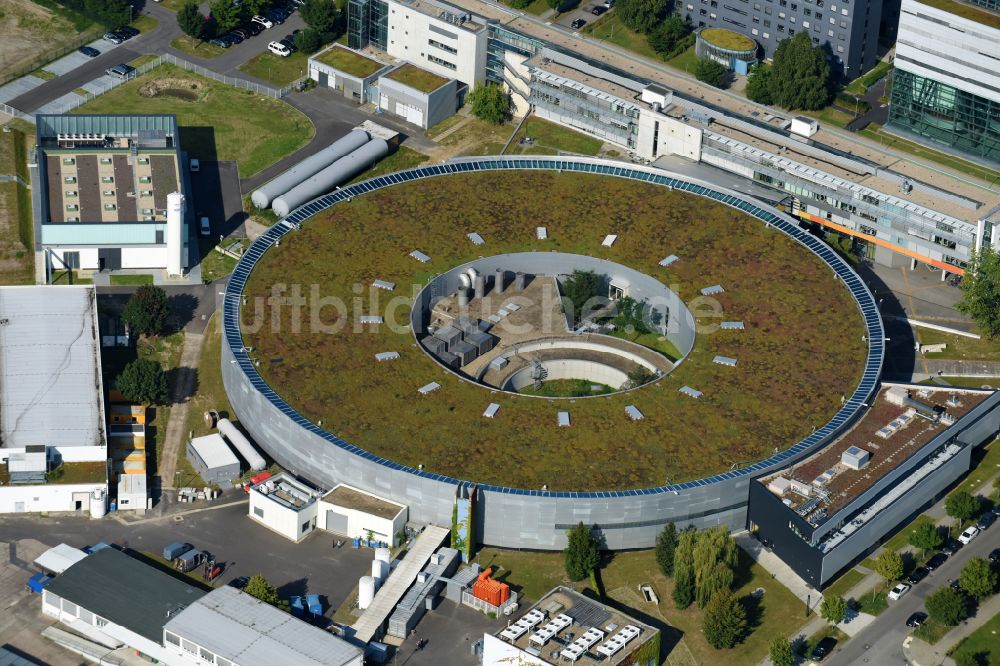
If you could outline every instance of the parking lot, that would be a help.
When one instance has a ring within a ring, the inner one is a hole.
[[[224,585],[238,577],[262,573],[285,598],[294,595],[319,594],[324,604],[324,615],[329,618],[342,602],[354,593],[359,577],[370,573],[373,551],[352,549],[349,542],[336,549],[336,537],[319,531],[297,545],[255,523],[246,514],[246,502],[126,525],[110,517],[97,521],[85,517],[65,516],[44,518],[33,515],[7,515],[0,518],[0,541],[5,555],[0,559],[0,607],[17,609],[0,615],[0,640],[38,658],[52,652],[44,661],[59,666],[80,663],[80,659],[68,655],[37,634],[52,622],[40,615],[38,597],[23,591],[26,580],[36,570],[31,561],[46,549],[64,542],[77,548],[103,542],[145,553],[160,553],[165,545],[180,541],[211,552],[225,569],[215,584]],[[481,637],[484,630],[493,630],[504,623],[443,599],[437,609],[428,613],[417,628],[417,634],[401,646],[397,662],[416,664],[476,664],[470,645]],[[424,650],[415,650],[418,638],[428,640]],[[212,505],[202,504],[195,509],[204,509]]]
[[[593,8],[600,6],[605,6],[603,0],[583,0],[578,7],[559,16],[555,23],[568,29],[576,31],[582,30],[586,26],[596,21],[601,17],[593,14]],[[573,27],[574,21],[582,20],[586,23],[575,28]],[[601,15],[607,15],[607,12]]]

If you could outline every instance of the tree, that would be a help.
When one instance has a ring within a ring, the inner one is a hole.
[[[922,522],[909,534],[909,543],[925,553],[940,546],[944,541],[944,537],[938,530],[936,524],[929,522]]]
[[[167,296],[163,289],[150,285],[141,285],[129,299],[122,311],[122,318],[131,335],[144,335],[151,336],[158,335],[164,332],[168,315]]]
[[[642,386],[656,379],[657,375],[645,367],[638,365],[627,373],[627,381],[622,385],[620,390],[628,390]]]
[[[773,640],[770,645],[769,655],[773,666],[791,666],[797,660],[789,640],[780,637]]]
[[[211,14],[217,26],[218,33],[225,33],[239,26],[242,21],[243,15],[243,10],[241,6],[237,6],[230,0],[213,0],[209,5]]]
[[[998,579],[998,574],[986,559],[977,557],[969,561],[961,571],[959,578],[960,587],[972,597],[978,600],[992,594],[997,587]]]
[[[743,637],[747,628],[747,622],[745,610],[729,589],[721,589],[714,594],[706,607],[703,622],[703,632],[708,643],[716,649],[733,648]]]
[[[315,29],[310,27],[303,30],[296,34],[293,40],[296,47],[305,54],[314,53],[322,46],[324,41],[321,33]]]
[[[832,595],[828,596],[824,595],[820,610],[820,615],[824,619],[833,624],[838,624],[842,622],[846,619],[848,607],[847,601],[843,597]]]
[[[895,551],[885,550],[876,558],[875,565],[875,569],[877,573],[888,581],[893,582],[898,580],[903,576],[904,570],[903,560],[899,553]]]
[[[640,302],[629,296],[624,296],[615,303],[617,313],[612,322],[617,328],[629,332],[634,332],[639,334],[648,333],[649,329],[645,320],[645,314],[647,307],[647,302],[644,301]]]
[[[694,70],[694,75],[698,80],[718,88],[724,88],[728,77],[728,69],[723,65],[709,58],[700,58],[697,63]]]
[[[954,518],[962,523],[969,520],[975,516],[980,507],[978,499],[966,490],[958,490],[947,497],[945,503],[945,508],[946,512],[950,517]]]
[[[280,606],[280,598],[277,589],[261,574],[256,574],[250,578],[243,590],[246,593],[260,600],[273,606]]]
[[[599,559],[598,543],[591,530],[581,522],[567,533],[569,538],[565,554],[565,565],[567,574],[572,581],[578,581],[584,579],[598,566]]]
[[[334,0],[306,0],[299,8],[299,14],[307,25],[323,34],[333,34],[337,31],[339,20],[339,13]]]
[[[618,17],[626,26],[635,31],[644,34],[648,33],[654,28],[667,7],[667,0],[618,0],[615,9]]]
[[[955,626],[968,616],[967,602],[963,594],[949,586],[940,589],[928,596],[925,601],[925,606],[931,619],[948,626]]]
[[[808,31],[801,31],[793,37],[781,41],[775,51],[768,77],[768,88],[773,102],[788,109],[799,108],[809,110],[821,109],[829,102],[831,94],[831,71],[826,55],[826,51],[819,45],[813,46]]]
[[[647,40],[651,48],[659,54],[664,55],[671,54],[690,31],[691,26],[676,14],[668,17],[649,32]]]
[[[183,4],[177,13],[177,22],[179,27],[183,33],[195,39],[202,39],[205,28],[205,22],[204,18],[201,14],[197,3],[192,0]]]
[[[992,340],[1000,337],[1000,255],[993,247],[986,246],[973,255],[961,283],[962,297],[956,306],[959,311],[970,316],[988,338]]]
[[[246,9],[247,13],[253,15],[262,15],[273,7],[274,3],[273,0],[243,0],[243,5]]]
[[[695,597],[699,607],[704,608],[717,591],[730,588],[734,579],[734,571],[738,563],[739,552],[736,543],[724,525],[697,532],[697,539],[692,554],[692,563],[695,576]]]
[[[510,95],[502,86],[488,83],[477,83],[468,96],[468,100],[471,105],[472,114],[478,118],[492,124],[501,125],[510,118],[512,111],[512,99]]]
[[[573,309],[574,321],[582,317],[585,308],[589,308],[599,294],[600,280],[595,272],[575,270],[562,284],[562,292],[570,302]]]
[[[760,64],[753,68],[747,78],[745,93],[748,99],[755,102],[766,105],[771,105],[773,101],[770,90],[770,76],[771,70],[769,66],[765,64]]]
[[[169,396],[167,379],[159,363],[155,360],[139,358],[126,365],[116,379],[117,387],[128,401],[139,404],[163,404],[167,402]]]
[[[693,552],[697,537],[697,532],[692,529],[686,529],[678,534],[678,543],[675,550],[674,573],[674,590],[672,595],[675,605],[679,609],[685,609],[694,602],[695,578],[693,566]]]
[[[953,656],[956,666],[981,666],[985,663],[989,663],[985,659],[981,661],[979,654],[975,654],[963,651],[955,653]]]
[[[672,577],[674,574],[674,569],[675,553],[678,542],[676,527],[673,523],[668,523],[660,533],[657,538],[655,549],[655,555],[658,566],[665,576]]]

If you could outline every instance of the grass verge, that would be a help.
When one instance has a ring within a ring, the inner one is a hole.
[[[837,645],[840,646],[849,638],[846,634],[835,626],[827,624],[822,630],[812,635],[805,641],[801,645],[800,652],[807,660],[819,642],[828,637],[833,638],[837,641]]]
[[[165,64],[79,107],[73,113],[94,114],[116,113],[175,114],[180,128],[181,146],[191,157],[207,161],[218,160],[237,160],[241,177],[249,176],[305,145],[315,133],[315,128],[305,115],[282,101],[256,95],[251,92],[222,84],[169,64]]]
[[[80,275],[78,271],[57,270],[52,272],[51,281],[52,284],[72,284],[76,285],[85,284],[93,284],[93,280],[92,277],[84,277]]]
[[[936,644],[939,640],[953,628],[936,621],[932,619],[928,618],[924,624],[913,631],[914,636],[932,645]]]
[[[266,51],[261,53],[239,66],[240,70],[259,79],[273,83],[281,87],[286,86],[306,75],[308,56],[301,52],[294,53],[287,57],[281,57]]]
[[[923,355],[929,359],[951,359],[985,361],[1000,361],[1000,341],[992,341],[985,338],[975,339],[916,326],[915,331],[918,341],[923,345],[946,344],[947,348],[939,353],[930,353]],[[990,383],[985,377],[980,383]]]
[[[834,582],[822,591],[825,596],[846,596],[849,590],[853,588],[865,578],[864,574],[854,569],[849,569]]]
[[[217,57],[223,53],[225,49],[207,42],[194,39],[186,35],[182,35],[174,39],[170,42],[171,46],[188,55],[204,59],[209,59]]]
[[[848,84],[844,89],[846,93],[862,95],[866,93],[871,87],[888,74],[892,67],[892,65],[884,61],[879,61],[874,68]]]
[[[43,69],[37,69],[30,73],[30,75],[43,80],[48,81],[57,78],[57,75],[53,73]]]
[[[153,284],[153,276],[149,274],[112,274],[110,277],[110,284],[116,286],[128,286],[149,285]]]
[[[877,616],[888,608],[887,594],[883,591],[875,591],[874,593],[868,592],[865,593],[855,600],[857,611],[875,616]]]
[[[554,154],[563,152],[594,156],[598,154],[603,144],[597,139],[537,117],[530,117],[524,123],[512,142],[508,154],[515,154],[519,152],[531,152],[541,154]],[[521,144],[521,139],[528,137],[534,140],[529,144]]]
[[[662,60],[658,53],[651,48],[645,36],[630,29],[619,19],[617,12],[613,10],[583,28],[583,32],[599,40],[608,42],[633,52],[642,56],[656,60]]]
[[[158,21],[151,16],[143,14],[136,18],[131,25],[142,33],[146,33],[156,28]]]
[[[350,181],[352,183],[390,173],[415,167],[427,161],[429,157],[410,148],[402,146],[393,153],[380,161]]]
[[[953,650],[951,654],[957,662],[961,655],[969,655],[975,657],[980,664],[987,663],[993,665],[1000,663],[1000,614],[995,615],[982,626],[960,642]]]
[[[159,57],[153,54],[145,54],[138,57],[127,63],[129,65],[136,68],[155,60]]]

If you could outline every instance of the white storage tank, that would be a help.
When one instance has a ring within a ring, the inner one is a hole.
[[[259,209],[265,209],[269,207],[273,199],[287,192],[315,174],[369,142],[369,136],[365,131],[356,129],[322,150],[300,162],[271,181],[254,191],[251,196],[252,203]]]
[[[373,578],[380,583],[384,581],[388,575],[389,571],[389,564],[379,560],[373,560],[371,569]]]
[[[185,203],[185,198],[180,192],[172,192],[167,195],[167,219],[166,240],[167,258],[166,271],[168,275],[182,276],[183,270],[182,264],[183,254],[183,223]]]
[[[383,562],[388,566],[391,562],[391,551],[387,548],[381,547],[375,549],[375,560]]]
[[[218,430],[240,454],[245,459],[251,470],[258,471],[265,469],[266,463],[264,459],[247,439],[236,427],[230,420],[223,418],[218,421],[217,426]]]
[[[368,608],[374,600],[375,592],[375,580],[370,576],[362,576],[359,580],[359,598],[358,603],[359,609],[364,610]]]
[[[373,139],[348,155],[340,159],[313,176],[272,201],[272,210],[280,217],[284,217],[297,207],[331,191],[337,186],[349,180],[379,160],[388,155],[389,147],[384,139]]]
[[[90,514],[92,518],[100,518],[106,515],[107,507],[107,503],[105,491],[102,489],[96,489],[91,493],[90,508]]]

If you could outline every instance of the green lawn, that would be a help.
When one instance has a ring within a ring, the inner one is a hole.
[[[204,239],[199,242],[202,258],[200,265],[202,278],[202,282],[209,282],[227,275],[231,274],[236,264],[237,260],[215,249],[215,242]],[[223,242],[223,246],[227,247],[233,242],[227,239]]]
[[[942,380],[948,385],[967,388],[981,388],[985,385],[995,389],[1000,383],[1000,379],[994,378],[940,376],[936,378]],[[928,379],[919,383],[927,385],[942,385],[932,379]]]
[[[433,138],[442,134],[462,120],[467,120],[460,128],[439,141],[443,145],[459,148],[459,155],[499,155],[513,131],[513,126],[509,124],[499,126],[491,124],[474,117],[467,119],[463,116],[454,116],[459,119],[452,124],[445,121],[434,127],[428,135]]]
[[[699,60],[695,52],[695,48],[692,44],[687,50],[667,61],[668,64],[680,70],[683,70],[692,75]]]
[[[935,644],[946,634],[953,628],[936,621],[932,619],[928,618],[925,624],[913,631],[914,636],[930,644]]]
[[[337,70],[359,78],[364,78],[376,72],[386,65],[348,49],[335,46],[321,53],[316,60]]]
[[[213,81],[171,65],[161,65],[153,70],[77,108],[74,113],[90,114],[115,113],[176,114],[181,136],[181,146],[191,157],[206,160],[237,160],[241,177],[249,176],[305,145],[314,134],[315,129],[307,117],[286,103]],[[166,90],[152,97],[139,95],[140,88],[160,83]],[[194,98],[174,96],[169,92],[179,88],[185,93],[194,92]]]
[[[252,76],[272,83],[280,87],[286,86],[297,80],[306,77],[308,65],[308,55],[300,51],[294,53],[287,57],[281,57],[266,51],[259,54],[241,65],[238,69]]]
[[[158,23],[152,16],[146,15],[141,15],[133,21],[131,25],[142,33],[145,33],[155,29]]]
[[[102,481],[107,478],[106,463],[99,461],[95,462],[65,462],[46,474],[46,482],[51,483],[64,484],[93,483]]]
[[[16,182],[1,182],[0,187],[0,284],[34,284],[34,254],[30,249],[33,245],[33,226],[30,190]]]
[[[405,146],[401,146],[396,151],[380,161],[350,181],[352,183],[390,173],[415,167],[427,161],[429,157]]]
[[[543,382],[541,387],[536,391],[531,384],[517,392],[521,394],[548,397],[580,397],[607,394],[616,391],[611,386],[596,384],[586,380],[572,379],[564,380],[548,380]]]
[[[30,75],[47,81],[57,78],[57,75],[53,73],[43,69],[38,69],[30,73]]]
[[[153,284],[153,276],[149,274],[112,274],[110,277],[110,283],[114,286],[125,286],[148,285]]]
[[[630,29],[618,18],[616,11],[612,10],[583,28],[582,32],[602,41],[606,41],[643,56],[657,60],[661,60],[660,56],[650,47],[645,36]]]
[[[892,65],[884,61],[879,61],[874,68],[856,79],[847,85],[844,90],[849,93],[862,95],[891,71]]]
[[[137,68],[152,61],[156,60],[159,56],[152,54],[144,54],[128,62],[127,64],[135,68]]]
[[[57,270],[52,272],[51,283],[54,284],[69,284],[71,283],[76,285],[85,284],[93,284],[93,279],[90,277],[82,277],[75,271],[72,272],[72,282],[70,282],[70,275],[71,271],[63,270]]]
[[[862,573],[854,569],[849,569],[834,582],[823,590],[824,597],[828,595],[846,597],[848,591],[862,581],[866,577]]]
[[[924,354],[927,359],[954,359],[984,361],[1000,361],[1000,341],[992,341],[986,338],[976,339],[942,332],[922,327],[916,327],[914,330],[918,341],[925,345],[945,343],[947,347],[943,352]],[[980,383],[991,383],[987,380],[983,379]]]
[[[1000,614],[996,614],[982,626],[960,642],[952,652],[951,657],[956,658],[961,654],[977,656],[980,664],[987,664],[994,666],[1000,664]]]
[[[430,93],[447,83],[447,79],[417,67],[412,64],[408,63],[387,74],[388,78],[425,93]]]
[[[207,59],[217,57],[223,53],[225,49],[207,42],[196,40],[186,35],[182,35],[171,41],[170,45],[184,53],[198,58]]]
[[[189,404],[187,420],[184,429],[184,433],[193,432],[196,437],[212,433],[212,429],[206,426],[203,417],[204,411],[216,410],[234,422],[238,420],[231,407],[223,385],[221,374],[221,336],[220,331],[221,315],[217,313],[212,316],[205,331],[198,370],[197,389]],[[180,457],[185,457],[183,450]]]
[[[832,125],[843,128],[855,118],[854,114],[844,112],[831,106],[829,106],[818,111],[806,111],[798,110],[797,113],[815,118],[820,121],[821,124]]]
[[[873,123],[859,133],[887,148],[891,148],[933,162],[961,173],[985,180],[992,183],[1000,179],[1000,171],[986,168],[976,163],[951,155],[943,153],[883,131],[879,125]]]
[[[673,362],[681,357],[679,350],[666,338],[656,333],[648,333],[636,335],[627,333],[623,331],[616,331],[611,335],[636,343],[654,350],[664,355]]]
[[[886,592],[877,590],[874,594],[870,592],[866,592],[855,600],[857,609],[861,612],[876,616],[880,614],[888,608],[888,602]]]
[[[594,156],[598,154],[603,144],[600,140],[543,119],[535,117],[529,117],[524,123],[512,142],[508,153],[516,154],[523,145],[519,143],[522,137],[529,137],[534,140],[529,146],[534,149],[538,149],[537,153],[552,154],[563,152]]]

